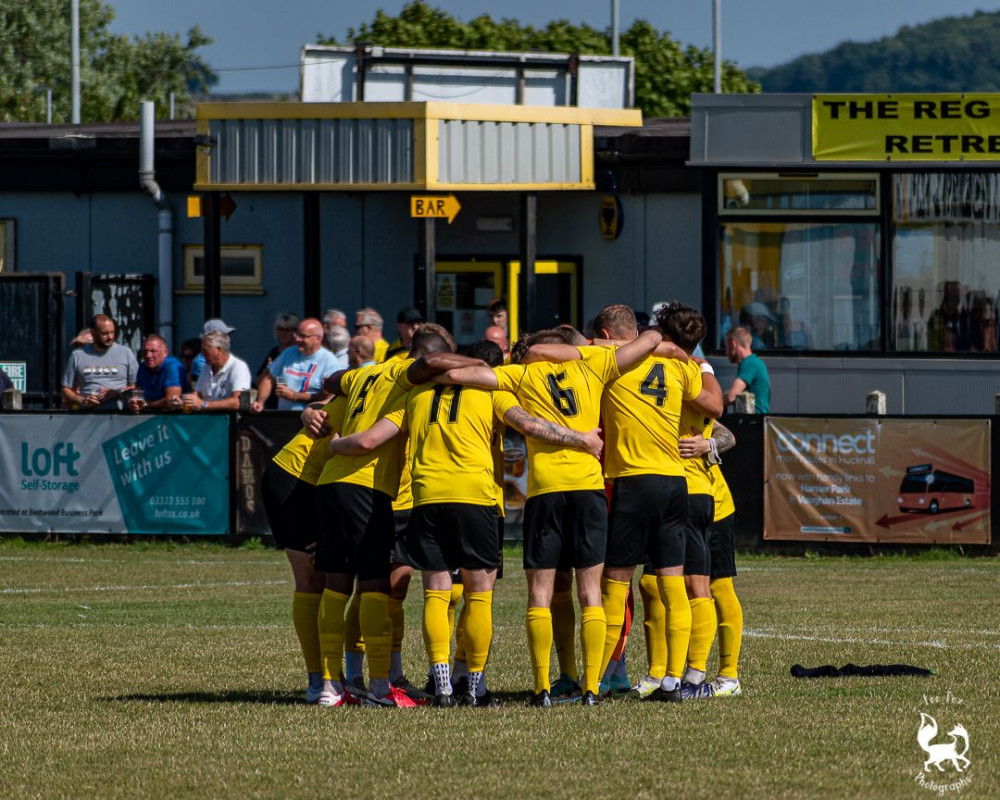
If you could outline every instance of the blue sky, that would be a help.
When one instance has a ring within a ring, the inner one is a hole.
[[[197,24],[216,42],[201,51],[220,76],[219,92],[294,91],[298,88],[297,64],[301,45],[314,42],[318,32],[343,38],[348,28],[372,19],[378,7],[394,15],[405,4],[400,0],[175,0],[155,4],[149,0],[108,0],[116,10],[115,32],[139,35],[147,31],[182,32]],[[937,18],[1000,10],[1000,3],[964,0],[765,0],[722,0],[722,55],[743,67],[776,65],[802,54],[826,50],[845,40],[870,41],[896,32],[901,26],[918,24]],[[610,25],[610,0],[506,0],[502,4],[480,0],[431,0],[431,4],[466,20],[485,12],[495,17],[509,17],[538,26],[558,17],[600,28]],[[622,29],[638,18],[647,20],[682,43],[705,47],[712,42],[712,0],[619,0]]]

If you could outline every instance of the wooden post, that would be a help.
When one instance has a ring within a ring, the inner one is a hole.
[[[21,392],[15,388],[11,388],[3,391],[2,398],[0,402],[0,408],[5,411],[10,410],[23,410],[23,397]]]

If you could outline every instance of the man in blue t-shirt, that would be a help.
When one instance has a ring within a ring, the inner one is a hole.
[[[151,334],[144,339],[139,353],[140,363],[136,380],[136,385],[143,390],[143,400],[129,398],[128,410],[136,414],[145,408],[162,410],[179,409],[181,394],[191,392],[185,368],[179,360],[169,355],[167,343],[162,337],[156,334]]]
[[[312,317],[299,322],[294,338],[295,346],[284,350],[272,361],[258,382],[258,399],[251,405],[251,410],[258,414],[273,392],[278,398],[278,410],[302,410],[309,403],[325,394],[322,387],[323,380],[338,369],[338,363],[333,354],[323,346],[323,329],[321,321]]]
[[[745,391],[753,394],[755,398],[755,412],[759,414],[769,414],[770,400],[770,382],[767,367],[761,358],[752,352],[752,334],[746,327],[735,327],[727,332],[725,343],[727,356],[731,362],[738,365],[737,374],[731,386],[724,394],[724,404],[729,405],[734,403],[737,396]]]

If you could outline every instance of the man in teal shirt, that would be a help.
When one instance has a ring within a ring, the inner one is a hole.
[[[761,414],[769,414],[770,398],[770,382],[767,367],[761,358],[751,351],[752,334],[746,327],[734,327],[727,333],[725,343],[728,360],[738,365],[737,374],[731,386],[724,394],[724,404],[729,405],[734,403],[737,396],[746,390],[755,396],[755,412]]]

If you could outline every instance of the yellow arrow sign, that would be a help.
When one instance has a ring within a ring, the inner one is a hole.
[[[411,196],[411,218],[446,218],[450,225],[461,209],[461,206],[453,194],[446,196]]]

